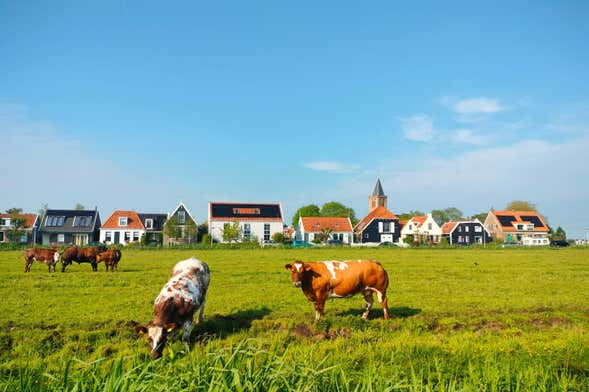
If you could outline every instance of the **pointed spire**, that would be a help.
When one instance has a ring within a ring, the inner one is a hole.
[[[373,198],[374,196],[379,197],[383,197],[385,196],[381,183],[379,178],[376,183],[372,194]]]

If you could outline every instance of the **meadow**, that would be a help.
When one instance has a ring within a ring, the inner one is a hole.
[[[44,265],[36,262],[26,275],[21,251],[0,251],[0,390],[144,391],[159,390],[354,391],[439,390],[496,391],[589,390],[589,249],[381,249],[327,248],[321,249],[157,250],[125,249],[118,271],[106,273],[102,264],[94,274],[88,264],[72,264],[65,273],[48,273]],[[325,319],[315,323],[313,306],[293,284],[283,265],[296,259],[307,260],[378,259],[389,273],[391,282],[388,295],[392,320],[385,321],[376,303],[367,322],[360,319],[364,303],[361,297],[327,301]],[[211,268],[211,283],[205,310],[205,321],[195,328],[191,345],[182,344],[178,336],[169,343],[161,360],[151,361],[145,339],[136,335],[134,326],[149,323],[153,314],[153,300],[170,275],[173,264],[192,255],[208,263]]]

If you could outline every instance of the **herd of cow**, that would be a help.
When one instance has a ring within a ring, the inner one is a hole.
[[[330,298],[345,298],[361,293],[366,301],[366,306],[361,318],[367,319],[373,303],[373,294],[376,293],[379,302],[383,309],[384,319],[389,319],[386,293],[389,282],[388,275],[380,263],[366,260],[305,262],[298,261],[284,266],[291,274],[294,286],[302,288],[303,293],[315,306],[317,321],[323,316],[325,301]],[[172,276],[163,287],[154,302],[154,319],[146,326],[137,325],[136,330],[139,334],[146,334],[153,359],[161,357],[168,335],[179,329],[183,330],[183,340],[188,343],[192,329],[194,314],[198,311],[197,323],[202,322],[206,296],[210,280],[210,271],[207,264],[194,258],[177,262],[173,269]]]
[[[389,319],[386,294],[389,283],[388,274],[379,262],[366,260],[305,262],[298,260],[291,264],[286,264],[285,268],[291,273],[291,279],[295,287],[300,287],[307,299],[314,304],[317,321],[324,315],[325,300],[332,298],[346,298],[361,293],[366,303],[362,318],[367,319],[373,303],[373,294],[375,294],[383,310],[384,319]],[[192,330],[194,315],[198,310],[197,323],[202,322],[205,302],[210,280],[210,270],[207,264],[194,258],[178,262],[174,267],[171,277],[161,290],[154,302],[154,320],[146,326],[136,326],[136,332],[147,335],[153,359],[161,357],[168,335],[182,328],[184,341],[188,341]],[[61,259],[63,272],[73,262],[91,264],[93,271],[97,271],[97,265],[100,261],[105,263],[107,271],[116,269],[122,253],[117,249],[108,250],[103,246],[83,248],[71,245],[60,254],[56,249],[48,249],[32,248],[25,251],[25,272],[29,272],[32,262],[37,261],[45,263],[50,271],[55,271],[55,266]]]
[[[56,249],[32,248],[26,250],[24,254],[25,262],[25,272],[29,272],[34,261],[38,261],[44,263],[47,267],[49,272],[55,271],[57,263],[61,260],[62,264],[62,272],[65,272],[66,267],[74,262],[81,263],[90,263],[94,272],[98,270],[97,264],[104,261],[107,272],[110,268],[112,272],[116,269],[121,258],[121,252],[117,249],[108,249],[104,246],[88,247],[79,247],[74,245],[67,248],[61,253]]]

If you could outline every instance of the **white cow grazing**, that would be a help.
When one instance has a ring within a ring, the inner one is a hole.
[[[168,334],[179,327],[183,329],[183,340],[188,342],[192,328],[194,313],[198,310],[197,323],[202,321],[206,294],[210,280],[210,271],[207,264],[194,258],[178,262],[174,267],[172,276],[168,282],[164,285],[154,303],[154,319],[148,326],[137,326],[136,330],[140,333],[147,333],[153,359],[161,357]]]

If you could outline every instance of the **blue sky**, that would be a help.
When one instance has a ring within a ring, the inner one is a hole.
[[[17,206],[36,211],[43,202],[54,208],[97,205],[105,218],[115,208],[166,213],[182,199],[201,222],[206,219],[207,201],[279,201],[288,219],[300,205],[336,200],[351,205],[359,217],[367,213],[367,196],[380,176],[393,213],[457,206],[467,214],[502,208],[512,199],[535,201],[554,226],[562,225],[572,236],[583,237],[589,224],[589,45],[588,2],[509,2],[489,4],[420,2],[404,5],[377,1],[366,5],[337,2],[259,2],[207,3],[115,2],[0,2],[0,139],[3,146],[1,209]]]

